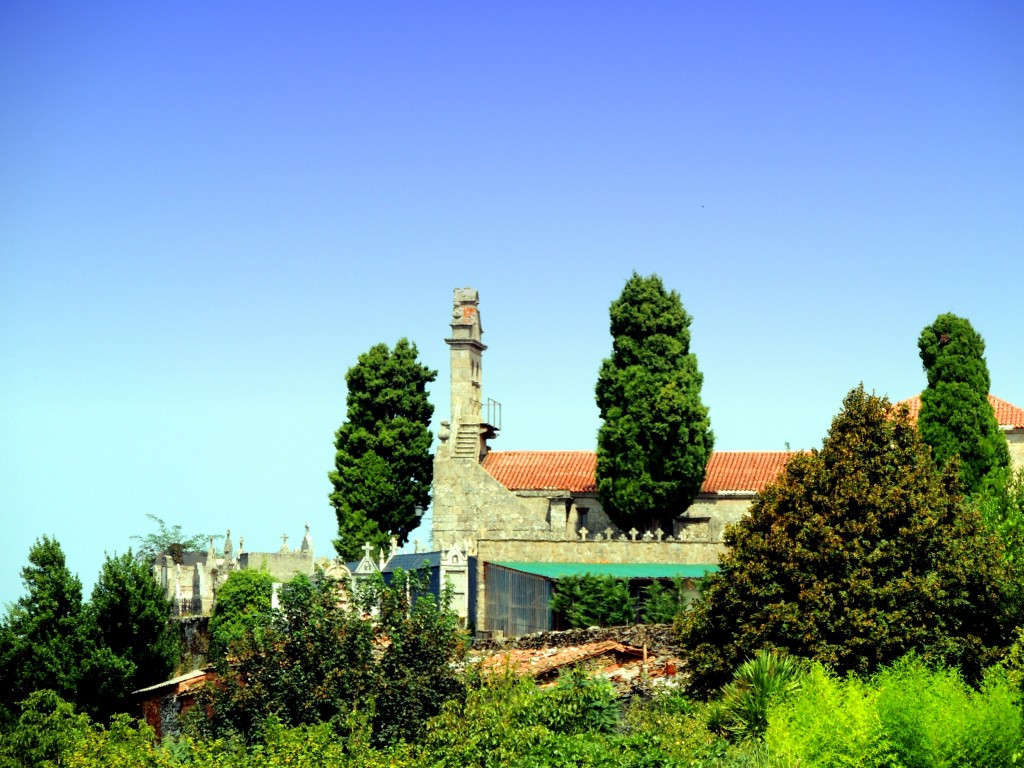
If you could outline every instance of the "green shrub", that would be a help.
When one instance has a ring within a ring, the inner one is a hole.
[[[671,587],[667,588],[659,581],[654,581],[648,586],[643,589],[643,597],[640,609],[640,618],[642,623],[653,624],[672,623],[677,615],[681,614],[686,608],[689,602],[689,598],[683,580],[679,578],[674,578],[671,583]]]
[[[634,623],[636,614],[635,605],[626,580],[613,577],[587,574],[581,576],[567,576],[556,580],[550,609],[562,616],[570,628],[577,628],[596,626],[614,626]]]
[[[709,709],[709,729],[726,732],[739,739],[759,738],[767,727],[769,706],[798,691],[806,672],[798,660],[787,655],[763,649],[754,657],[741,664],[734,673],[733,681],[723,687],[719,701],[712,703]]]
[[[915,656],[908,656],[866,680],[852,675],[842,680],[816,664],[801,689],[788,700],[771,709],[765,739],[770,751],[780,765],[807,768],[818,766],[900,766],[904,768],[944,768],[982,766],[995,768],[1016,764],[1024,754],[1021,733],[1024,726],[1020,706],[1005,674],[998,670],[988,674],[980,690],[971,690],[954,670],[929,668]]]
[[[614,690],[607,679],[592,677],[585,669],[569,669],[561,674],[555,687],[539,694],[538,721],[553,732],[567,735],[589,733],[612,733],[618,725],[620,714]]]

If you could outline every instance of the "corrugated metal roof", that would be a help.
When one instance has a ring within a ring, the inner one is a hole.
[[[702,578],[706,573],[718,571],[718,564],[680,564],[646,563],[623,564],[619,563],[587,563],[509,562],[493,562],[493,564],[509,569],[542,576],[551,579],[556,579],[565,576],[581,576],[586,574],[631,579],[677,578]]]

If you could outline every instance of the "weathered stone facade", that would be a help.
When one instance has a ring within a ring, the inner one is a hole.
[[[312,575],[317,567],[326,571],[334,568],[334,563],[325,558],[315,561],[312,542],[308,524],[299,549],[290,549],[287,545],[287,535],[282,536],[282,547],[276,552],[244,552],[244,539],[239,539],[238,551],[234,551],[230,529],[226,535],[223,550],[219,553],[215,550],[212,536],[207,552],[182,552],[177,562],[171,555],[162,555],[153,566],[154,577],[163,588],[168,599],[172,601],[175,615],[210,615],[218,591],[233,571],[254,568],[264,570],[272,576],[276,582],[286,582],[297,574]]]

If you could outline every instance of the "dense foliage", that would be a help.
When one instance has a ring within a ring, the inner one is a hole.
[[[839,672],[869,672],[913,649],[959,666],[974,680],[993,649],[1007,643],[1002,622],[1004,576],[998,556],[998,542],[983,531],[977,512],[962,506],[955,463],[945,475],[939,472],[905,409],[898,409],[858,387],[848,395],[820,450],[794,455],[779,478],[763,490],[745,519],[726,533],[727,550],[718,573],[709,578],[702,601],[680,621],[681,643],[690,650],[693,690],[709,692],[724,683],[729,670],[761,648],[774,648],[821,662]]]
[[[210,658],[215,661],[224,658],[231,650],[233,645],[244,640],[270,622],[274,579],[268,572],[253,569],[234,570],[218,590],[209,625],[210,641]]]
[[[604,627],[631,624],[638,622],[646,624],[669,623],[686,609],[689,599],[684,581],[678,578],[671,580],[667,586],[656,580],[642,587],[634,595],[627,580],[611,576],[585,575],[561,577],[554,582],[550,608],[556,615],[556,626],[565,628]]]
[[[417,508],[424,509],[429,505],[432,470],[430,421],[434,410],[427,397],[426,386],[436,379],[436,372],[418,362],[416,346],[403,337],[391,351],[386,344],[377,344],[358,358],[358,363],[347,372],[347,420],[335,433],[335,469],[328,474],[334,489],[329,497],[338,517],[338,539],[333,543],[342,560],[352,561],[360,559],[364,543],[371,543],[375,550],[386,546],[390,536],[396,536],[400,545],[405,543],[410,532],[418,525]]]
[[[95,617],[98,642],[118,657],[132,665],[126,687],[119,700],[132,691],[166,680],[176,668],[180,653],[178,634],[169,622],[171,605],[147,564],[141,561],[130,552],[120,556],[107,556],[92,592],[90,605]]]
[[[164,679],[174,669],[178,658],[177,637],[168,626],[170,606],[146,566],[129,554],[106,558],[89,603],[83,602],[81,581],[67,567],[63,550],[56,540],[45,536],[35,542],[29,553],[29,565],[21,570],[26,593],[10,607],[0,627],[0,725],[15,718],[17,703],[45,690],[75,705],[79,711],[103,720],[118,712],[125,712],[132,708],[129,695],[134,690]]]
[[[596,398],[602,421],[598,436],[596,477],[599,497],[606,513],[621,530],[660,528],[667,533],[673,533],[673,520],[682,513],[699,493],[713,445],[708,412],[699,395],[703,381],[695,355],[690,352],[690,315],[684,310],[678,292],[666,290],[659,276],[643,277],[634,273],[610,308],[613,354],[602,363],[596,387]]]
[[[849,765],[867,768],[898,766],[985,768],[1018,765],[1024,749],[1020,691],[1012,689],[998,669],[992,669],[979,689],[971,689],[953,669],[928,667],[918,658],[909,656],[869,678],[853,677],[840,678],[822,665],[815,665],[802,687],[769,714],[765,740],[777,764],[812,768]]]
[[[961,478],[965,492],[970,494],[979,490],[986,476],[994,470],[1009,468],[1009,455],[1006,441],[998,426],[989,398],[990,378],[984,356],[985,342],[966,319],[947,313],[938,316],[934,322],[923,330],[918,341],[920,356],[927,375],[928,386],[922,393],[918,424],[925,443],[931,446],[935,461],[941,468],[952,456],[959,456]]]
[[[437,713],[444,701],[461,696],[463,688],[454,668],[464,649],[457,618],[448,608],[449,594],[439,602],[424,590],[424,582],[399,571],[389,586],[380,581],[355,596],[355,609],[349,608],[337,583],[321,574],[314,580],[298,575],[281,590],[279,611],[250,614],[253,618],[231,642],[230,656],[217,663],[221,682],[207,691],[204,709],[198,709],[192,728],[203,737],[233,737],[252,744],[266,739],[268,732],[278,726],[291,727],[329,723],[341,733],[352,730],[351,717],[362,712],[371,741],[377,745],[417,739],[427,719]]]
[[[542,689],[529,680],[503,675],[481,679],[470,674],[467,696],[451,700],[427,721],[423,740],[374,746],[368,712],[351,711],[340,726],[330,722],[288,727],[271,716],[260,739],[247,744],[227,737],[189,737],[155,743],[151,729],[120,714],[102,728],[51,692],[41,690],[24,703],[19,720],[0,738],[0,767],[24,768],[48,765],[87,768],[169,768],[186,764],[198,768],[311,768],[329,765],[341,768],[410,768],[427,765],[443,768],[569,768],[773,768],[851,766],[908,766],[932,768],[1017,765],[1024,749],[1020,690],[1000,667],[990,669],[978,690],[968,687],[954,670],[927,666],[911,655],[869,677],[840,677],[818,664],[807,675],[780,674],[779,658],[767,654],[736,671],[737,691],[723,690],[721,702],[701,705],[668,687],[646,699],[618,700],[608,682],[579,670],[565,672],[554,687]],[[747,720],[750,733],[716,734],[717,723],[741,724]],[[753,732],[764,729],[764,742]]]

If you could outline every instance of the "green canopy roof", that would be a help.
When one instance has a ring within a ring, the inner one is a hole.
[[[706,573],[718,571],[718,564],[684,564],[640,563],[620,564],[596,563],[506,562],[494,562],[499,566],[552,579],[568,576],[597,575],[629,579],[694,578],[702,578]]]

